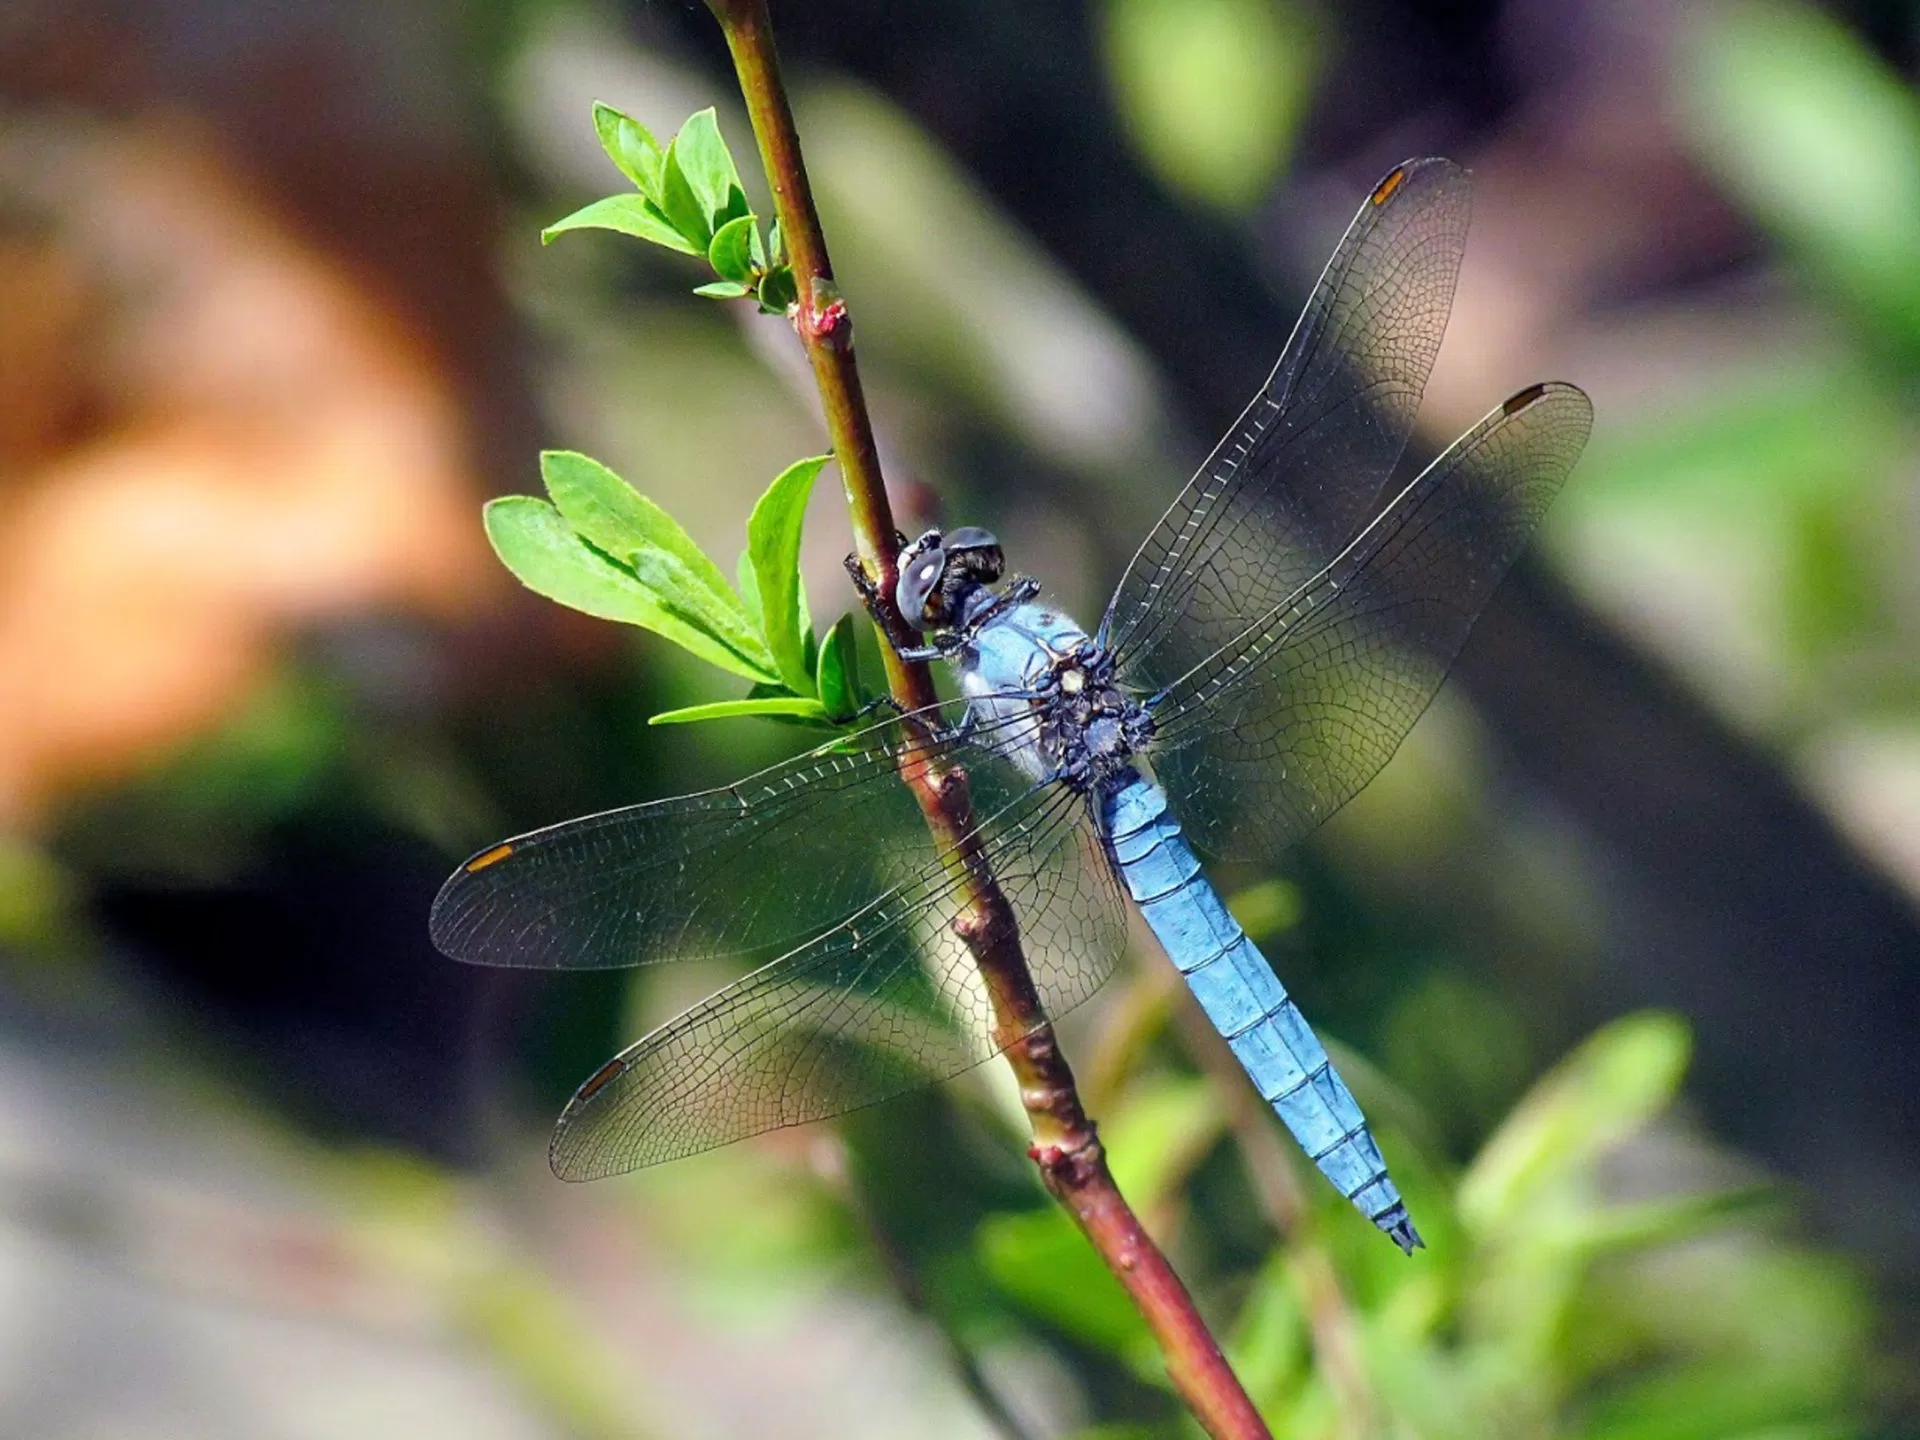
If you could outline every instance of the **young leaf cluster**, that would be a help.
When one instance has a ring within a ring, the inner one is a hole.
[[[664,150],[643,124],[613,107],[596,101],[592,117],[604,152],[636,189],[592,202],[543,230],[543,243],[575,229],[607,229],[708,261],[717,279],[694,288],[697,294],[717,299],[754,298],[764,313],[785,313],[796,297],[795,285],[776,221],[763,241],[756,215],[750,213],[735,163],[718,129],[715,111],[710,107],[691,116]]]
[[[547,451],[540,458],[548,499],[510,495],[485,507],[485,530],[499,558],[522,583],[543,596],[594,616],[647,628],[722,670],[752,683],[747,697],[677,709],[650,717],[654,725],[753,715],[827,727],[849,723],[867,706],[856,665],[854,616],[844,615],[817,641],[800,571],[799,554],[806,504],[827,456],[801,459],[779,475],[757,503],[748,522],[748,546],[737,567],[737,587],[667,512],[599,462],[575,451]]]

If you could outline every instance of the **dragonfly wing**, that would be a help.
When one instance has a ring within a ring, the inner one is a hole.
[[[595,969],[719,955],[773,956],[854,912],[919,867],[929,852],[926,825],[902,777],[902,766],[938,765],[965,755],[1000,764],[945,730],[938,711],[891,719],[715,790],[615,810],[541,829],[472,856],[444,885],[432,908],[430,930],[436,946],[453,958],[475,963],[541,969]]]
[[[562,1115],[551,1147],[552,1168],[563,1180],[593,1179],[689,1155],[760,1132],[835,1116],[972,1067],[1017,1037],[994,1034],[986,992],[952,924],[965,906],[964,885],[947,857],[935,857],[857,911],[642,1038],[583,1084]],[[1003,804],[976,785],[977,839],[1014,912],[1041,999],[1049,1013],[1062,1014],[1097,989],[1124,943],[1125,911],[1080,796],[1060,786],[1028,790]]]
[[[1217,854],[1257,858],[1305,835],[1362,788],[1388,760],[1427,706],[1475,622],[1576,462],[1592,425],[1591,404],[1577,387],[1557,383],[1529,387],[1487,416],[1401,491],[1329,564],[1167,688],[1156,712],[1154,765],[1197,841]]]
[[[1362,206],[1330,260],[1268,381],[1138,549],[1109,606],[1100,637],[1119,661],[1122,676],[1134,689],[1153,694],[1296,589],[1333,558],[1378,508],[1383,486],[1404,449],[1449,316],[1468,226],[1471,200],[1466,172],[1444,159],[1422,159],[1400,165],[1379,183]]]

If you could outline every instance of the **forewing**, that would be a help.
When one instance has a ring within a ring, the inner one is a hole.
[[[995,1034],[985,990],[953,924],[966,904],[965,885],[947,857],[934,857],[862,909],[697,1005],[630,1047],[583,1084],[563,1114],[551,1147],[552,1168],[562,1179],[587,1180],[681,1157],[775,1128],[818,1120],[872,1104],[975,1065],[1016,1037]],[[1046,1011],[1057,1016],[1085,999],[1103,981],[1125,940],[1125,911],[1081,797],[1061,786],[1026,790],[1010,799],[976,785],[977,837],[1013,913]]]
[[[1469,221],[1470,201],[1467,173],[1444,159],[1422,159],[1395,168],[1369,195],[1331,258],[1269,379],[1137,551],[1111,603],[1100,633],[1131,687],[1152,694],[1293,592],[1334,557],[1376,510],[1383,485],[1402,453],[1449,316]]]
[[[718,789],[606,812],[522,835],[473,856],[445,883],[434,904],[429,925],[435,945],[452,958],[475,963],[542,969],[606,969],[659,961],[730,955],[770,957],[840,921],[918,870],[932,853],[925,823],[901,768],[946,763],[959,752],[985,757],[945,730],[937,710],[884,722]]]
[[[1261,858],[1301,837],[1357,793],[1386,763],[1431,700],[1474,623],[1574,465],[1591,428],[1591,405],[1580,389],[1556,382],[1523,390],[1476,425],[1406,487],[1331,563],[1169,687],[1159,705],[1153,764],[1196,840],[1216,854]]]

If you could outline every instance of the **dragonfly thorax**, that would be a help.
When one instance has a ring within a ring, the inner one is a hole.
[[[1061,782],[1087,793],[1125,772],[1154,729],[1145,706],[1118,682],[1115,660],[1067,614],[1034,598],[1029,581],[1003,595],[981,585],[964,598],[951,658],[969,702],[969,722],[977,734],[1037,782]]]
[[[1038,689],[1034,704],[1040,718],[1039,746],[1055,775],[1077,788],[1090,789],[1130,768],[1134,755],[1150,740],[1154,725],[1144,705],[1115,683],[1113,661],[1092,640],[1055,660]]]
[[[972,723],[995,732],[994,746],[1035,780],[1058,781],[1088,792],[1130,771],[1132,758],[1153,733],[1147,708],[1116,683],[1114,659],[1076,623],[1053,607],[1035,602],[1039,586],[1027,579],[1003,590],[994,587],[1005,571],[1001,548],[991,533],[971,526],[944,533],[930,530],[903,548],[898,561],[897,606],[908,625],[946,637],[946,653],[961,675]]]

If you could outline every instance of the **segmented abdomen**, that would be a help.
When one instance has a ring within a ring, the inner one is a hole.
[[[1206,878],[1158,787],[1137,774],[1104,797],[1101,814],[1109,850],[1127,888],[1176,967],[1256,1085],[1310,1157],[1344,1195],[1407,1252],[1422,1243],[1357,1104],[1324,1049],[1256,946],[1235,922]]]

